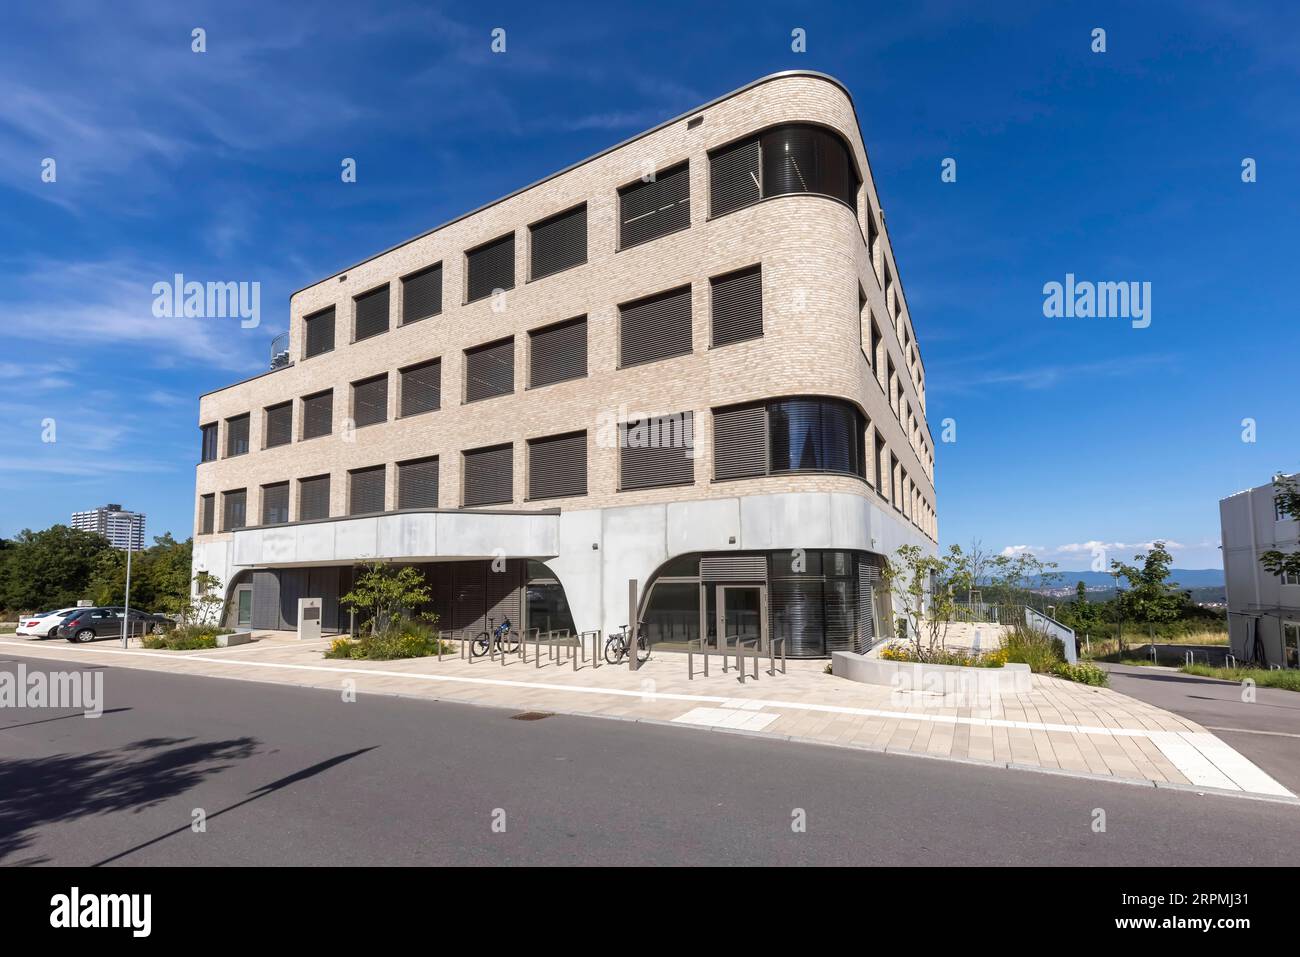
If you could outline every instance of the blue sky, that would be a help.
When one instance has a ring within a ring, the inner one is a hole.
[[[1153,538],[1171,540],[1179,567],[1219,566],[1217,499],[1298,463],[1293,363],[1300,337],[1292,262],[1300,248],[1300,15],[1292,4],[661,3],[653,5],[362,3],[285,6],[231,1],[207,4],[8,2],[0,14],[0,306],[0,536],[65,520],[73,510],[111,501],[148,512],[150,533],[190,534],[198,443],[196,395],[264,369],[271,337],[285,327],[289,292],[769,72],[800,67],[832,73],[852,90],[927,369],[942,541],[1029,548],[1069,569],[1088,567],[1093,542],[1124,558]],[[232,320],[154,318],[152,285],[179,272],[191,279],[262,283],[262,325],[249,330]],[[1084,280],[1151,282],[1151,326],[1135,330],[1127,320],[1043,317],[1043,285],[1070,273]],[[357,158],[357,183],[340,182],[341,158]],[[492,28],[506,29],[507,53],[489,52]],[[207,53],[191,52],[192,28],[207,30]],[[1107,52],[1090,52],[1092,28],[1106,29]],[[1242,183],[1242,158],[1256,159],[1258,182]],[[807,53],[791,52],[793,28],[807,30]],[[957,182],[940,181],[943,158],[957,160]],[[43,158],[57,160],[57,182],[41,182]],[[944,418],[956,420],[956,442],[939,442]],[[1242,421],[1256,420],[1256,442],[1242,442]],[[55,420],[57,442],[42,442],[43,420]]]

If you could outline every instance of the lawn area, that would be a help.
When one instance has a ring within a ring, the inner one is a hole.
[[[1285,670],[1272,670],[1266,669],[1217,667],[1195,664],[1182,666],[1180,670],[1188,674],[1237,682],[1252,679],[1258,687],[1270,687],[1293,691],[1300,691],[1300,670],[1293,669]]]

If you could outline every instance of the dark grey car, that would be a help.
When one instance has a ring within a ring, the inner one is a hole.
[[[106,606],[82,608],[76,610],[63,619],[57,630],[57,636],[72,642],[89,642],[97,638],[118,637],[122,635],[124,617],[127,613],[123,607]],[[173,623],[163,616],[132,609],[129,613],[128,635],[137,637],[147,633],[160,633]]]

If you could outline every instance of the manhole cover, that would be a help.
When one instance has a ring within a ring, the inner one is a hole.
[[[553,716],[553,713],[532,711],[516,714],[511,717],[512,720],[529,721],[534,721],[544,719]]]

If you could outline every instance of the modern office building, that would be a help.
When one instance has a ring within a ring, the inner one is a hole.
[[[120,504],[108,504],[91,510],[74,512],[71,521],[72,528],[103,534],[115,548],[136,550],[144,548],[145,517],[143,513],[124,511]]]
[[[1233,494],[1220,501],[1221,538],[1231,651],[1241,661],[1290,668],[1300,667],[1300,578],[1273,575],[1259,561],[1265,551],[1293,552],[1300,549],[1300,521],[1279,508],[1272,483]]]
[[[796,71],[766,77],[292,294],[288,356],[270,371],[200,398],[194,562],[225,581],[237,621],[259,628],[294,628],[298,597],[322,597],[326,630],[349,626],[338,600],[360,564],[375,560],[419,565],[428,573],[443,628],[476,631],[508,616],[518,627],[613,631],[629,621],[629,580],[636,580],[638,612],[651,639],[666,650],[699,639],[784,636],[791,656],[867,647],[889,617],[878,574],[884,557],[908,542],[935,551],[934,443],[926,421],[926,376],[851,97],[836,80]]]

